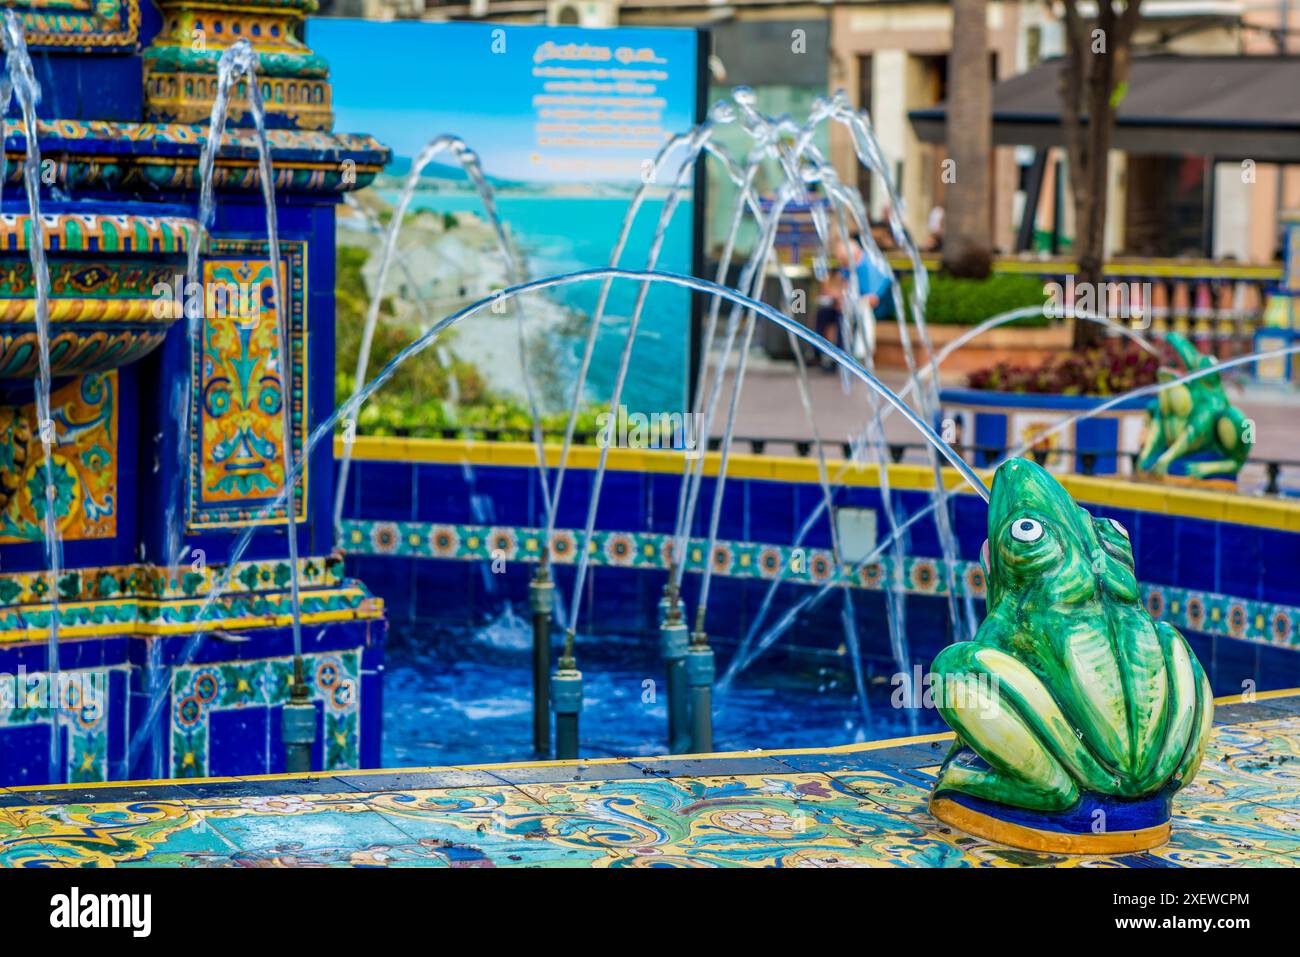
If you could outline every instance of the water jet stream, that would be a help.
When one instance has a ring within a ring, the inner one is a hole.
[[[794,333],[798,339],[822,352],[888,401],[931,443],[942,447],[942,453],[979,495],[988,501],[989,492],[976,472],[953,450],[898,396],[841,349],[768,305],[711,281],[673,273],[606,268],[598,268],[544,278],[516,285],[470,304],[443,319],[402,350],[364,387],[317,426],[305,441],[302,455],[286,479],[286,487],[258,513],[264,517],[282,506],[300,470],[320,442],[330,437],[338,422],[355,415],[362,404],[390,378],[403,363],[432,345],[443,331],[492,307],[492,303],[533,292],[607,278],[664,284],[721,297]],[[214,605],[226,592],[237,565],[259,527],[254,524],[245,529],[233,548],[222,575],[195,614],[194,621],[202,625]],[[133,736],[128,751],[128,767],[133,763],[161,710],[164,696],[161,689],[151,698],[142,721]],[[175,662],[177,668],[189,663],[207,631],[196,630]]]
[[[460,424],[461,438],[468,443],[471,439],[471,427],[460,420],[460,384],[453,359],[440,347],[436,351],[439,365],[447,373],[448,395],[443,404],[444,412],[452,422]],[[476,472],[468,460],[461,460],[462,476],[466,483],[471,509],[476,521],[485,525],[492,524],[494,520],[485,504],[485,497],[478,493]],[[419,286],[404,255],[395,251],[394,261],[402,273],[409,288],[418,293],[413,298],[424,322],[424,330],[432,325],[426,299],[418,294]],[[376,236],[386,236],[386,231],[369,209],[361,204],[351,192],[343,196],[344,203],[361,217],[367,228]],[[497,582],[489,564],[480,565],[485,592],[495,596],[497,589]]]
[[[375,286],[363,330],[354,380],[354,393],[365,380],[375,330],[390,267],[397,255],[397,240],[424,169],[442,153],[450,151],[478,192],[486,216],[493,229],[499,249],[506,264],[507,281],[512,284],[524,281],[526,277],[522,262],[497,211],[494,190],[481,169],[477,155],[457,136],[443,133],[426,143],[413,162],[393,212],[383,246]],[[531,418],[531,430],[538,457],[538,470],[544,504],[549,512],[552,500],[538,406],[529,371],[522,313],[516,308],[516,327],[523,384]],[[337,530],[341,521],[356,429],[344,429],[344,452],[339,462],[333,514],[333,527]]]
[[[1252,362],[1300,354],[1300,345],[1262,351],[1232,358],[1202,369],[1190,371],[1176,378],[1143,386],[1114,397],[1091,409],[1084,410],[1064,420],[1035,438],[1033,442],[1008,451],[989,468],[991,472],[1007,461],[1029,452],[1037,442],[1075,423],[1106,411],[1129,399],[1155,394],[1167,388]],[[738,674],[751,664],[786,631],[805,608],[818,606],[836,585],[832,583],[823,586],[787,611],[773,628],[767,632],[753,651],[747,654],[747,647],[757,629],[753,627],[738,649],[719,684],[723,689]],[[933,502],[912,515],[869,555],[854,566],[853,574],[857,574],[864,566],[878,559],[883,550],[894,538],[903,534],[910,526],[933,513],[939,503]],[[760,611],[764,614],[770,605],[772,585]]]
[[[625,212],[618,240],[611,252],[609,267],[617,267],[623,255],[635,218],[656,178],[661,167],[670,155],[684,149],[685,155],[680,162],[669,195],[660,213],[647,255],[646,269],[652,270],[656,267],[669,224],[681,198],[681,192],[697,158],[709,142],[713,127],[712,122],[706,122],[667,141],[660,150]],[[555,530],[555,521],[576,423],[612,285],[612,279],[602,284],[588,330],[563,438],[555,480],[555,493],[547,509],[543,546],[543,561],[549,561],[551,540]],[[644,284],[638,292],[625,341],[610,407],[611,413],[616,416],[627,364],[650,286]],[[569,621],[572,628],[576,622],[578,601],[586,565],[580,564]],[[602,448],[601,463],[589,510],[594,515],[604,468],[605,452]]]
[[[900,398],[906,398],[916,389],[919,376],[930,374],[930,369],[939,367],[950,355],[982,333],[1022,317],[1040,313],[1040,305],[1010,310],[990,318],[968,330],[941,349],[932,365],[921,369],[907,381],[899,393]],[[748,651],[769,611],[778,589],[784,578],[786,568],[782,566],[769,584],[755,616],[719,682],[719,688],[725,688],[748,663]],[[1109,318],[1088,313],[1071,313],[1074,319],[1098,323],[1131,338],[1147,352],[1158,355],[1158,350],[1135,331]],[[814,525],[831,506],[823,502],[814,507],[797,534],[793,547],[799,548]],[[852,460],[846,461],[831,481],[837,485],[854,465]],[[880,417],[885,420],[894,412],[893,407],[886,407]],[[869,441],[865,435],[859,440],[864,443]],[[910,527],[910,521],[903,527]]]
[[[35,317],[38,345],[38,374],[34,382],[37,428],[43,451],[44,501],[41,505],[45,553],[50,579],[50,606],[47,645],[47,666],[50,694],[61,697],[57,705],[50,700],[51,718],[49,765],[50,783],[60,783],[63,779],[60,744],[62,704],[59,677],[59,590],[62,573],[62,538],[57,523],[54,451],[57,441],[50,403],[52,384],[49,322],[50,279],[45,252],[45,238],[40,195],[41,154],[38,139],[36,109],[41,93],[27,47],[21,20],[12,8],[4,12],[4,46],[7,62],[7,76],[2,93],[3,105],[0,118],[7,112],[12,94],[17,94],[27,148],[22,171],[29,210],[29,254],[36,290]]]

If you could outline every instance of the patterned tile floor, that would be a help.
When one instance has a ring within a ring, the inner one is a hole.
[[[1300,866],[1300,694],[1300,690],[1262,697],[1252,704],[1220,704],[1209,754],[1197,780],[1176,798],[1173,837],[1167,846],[1147,853],[1112,857],[1070,858],[1013,850],[952,832],[926,812],[928,790],[949,742],[944,735],[816,751],[759,752],[691,757],[485,766],[477,768],[345,772],[332,775],[153,782],[0,790],[0,866],[186,866],[190,867],[367,866],[501,867],[938,866]]]

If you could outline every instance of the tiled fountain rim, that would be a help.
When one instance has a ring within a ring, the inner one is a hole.
[[[277,558],[237,562],[221,599],[213,603],[201,623],[196,617],[212,588],[221,580],[229,566],[213,564],[196,571],[186,564],[178,570],[145,564],[67,569],[60,579],[59,621],[61,639],[76,639],[120,635],[137,637],[187,634],[200,629],[286,626],[293,620],[289,593],[289,562]],[[303,597],[302,622],[311,624],[378,619],[383,615],[383,602],[358,581],[344,576],[341,555],[300,558],[297,573]],[[43,570],[0,574],[0,648],[43,640],[48,634],[51,605],[48,597],[49,575]]]
[[[187,563],[172,568],[143,563],[66,569],[60,577],[61,601],[85,601],[100,597],[152,599],[204,597],[230,570],[225,589],[227,593],[279,593],[289,585],[289,563],[282,559],[241,560],[234,565],[212,563],[197,569]],[[38,571],[0,573],[0,608],[15,605],[48,605],[43,593],[49,587],[49,572]],[[327,556],[308,556],[298,559],[297,576],[302,588],[333,587],[350,583],[344,572],[342,556],[336,554]],[[111,583],[111,590],[105,590],[105,582]]]
[[[542,528],[381,520],[345,519],[341,522],[339,546],[350,555],[380,558],[464,561],[488,561],[500,557],[509,562],[535,563],[541,559]],[[1152,616],[1183,629],[1300,651],[1300,607],[1202,590],[1140,582],[1141,599]],[[719,539],[715,544],[711,559],[716,576],[772,581],[781,570],[786,584],[805,586],[843,584],[852,588],[879,591],[893,578],[892,560],[888,555],[857,569],[837,563],[832,550]],[[592,535],[589,563],[594,567],[664,570],[674,547],[673,536],[664,533],[597,530]],[[908,555],[901,570],[904,593],[937,597],[946,594],[946,568],[943,558]],[[957,593],[983,599],[985,594],[983,570],[978,562],[958,559],[954,568]],[[551,537],[551,556],[557,566],[574,563],[583,531],[557,528]],[[700,572],[706,565],[705,541],[693,538],[686,543],[685,571]],[[803,560],[794,562],[796,551]]]
[[[842,758],[846,766],[881,764],[904,768],[933,767],[942,761],[951,732],[835,746],[641,757],[622,757],[430,767],[345,770],[288,774],[141,780],[0,788],[0,808],[213,798],[228,796],[371,793],[417,789],[447,789],[492,784],[536,784],[556,782],[594,782],[682,776],[701,777],[794,772],[800,770],[801,759]],[[1238,694],[1215,699],[1217,726],[1300,716],[1300,688],[1258,693],[1247,703]]]
[[[1057,478],[1076,500],[1085,504],[1289,531],[1300,532],[1300,502],[1077,475],[1062,475]],[[353,447],[354,460],[456,465],[536,467],[538,451],[533,443],[358,436]],[[766,455],[733,454],[729,456],[728,477],[805,484],[819,483],[817,462],[811,459]],[[682,474],[684,453],[666,450],[608,449],[608,470]],[[935,483],[929,465],[891,464],[887,469],[891,488],[906,491],[930,491]],[[880,484],[877,465],[861,465],[846,469],[837,484],[855,487],[876,487]],[[592,446],[576,446],[570,450],[569,468],[594,471],[602,449]],[[945,485],[959,494],[974,494],[955,470],[945,469]],[[712,451],[705,454],[704,475],[717,475],[721,456]],[[546,446],[548,466],[557,466],[560,458],[560,445]],[[343,439],[335,438],[335,457],[342,455]],[[830,462],[830,475],[839,473],[839,462]],[[976,470],[984,478],[991,481],[991,471]]]
[[[131,157],[162,155],[191,157],[197,161],[208,131],[208,124],[98,120],[39,119],[37,129],[43,153],[52,154],[78,150],[90,153],[119,153]],[[265,132],[276,161],[298,159],[325,162],[343,154],[361,158],[359,165],[382,167],[390,160],[391,151],[369,134],[271,128]],[[256,159],[258,142],[254,130],[233,128],[224,132],[218,162],[234,159]],[[9,119],[3,125],[5,152],[21,154],[25,148],[25,133],[19,120]]]

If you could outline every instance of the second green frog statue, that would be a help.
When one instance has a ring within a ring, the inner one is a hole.
[[[989,611],[974,640],[949,645],[934,660],[932,689],[937,708],[958,737],[934,788],[930,807],[937,817],[964,830],[1008,844],[1042,850],[1082,853],[1114,853],[1154,846],[1167,838],[1170,797],[1196,775],[1210,730],[1213,707],[1209,683],[1185,639],[1169,623],[1153,621],[1141,601],[1128,532],[1115,521],[1090,515],[1047,471],[1025,458],[1003,463],[993,481],[983,559]]]
[[[1231,484],[1248,458],[1253,442],[1254,428],[1244,414],[1230,403],[1218,372],[1206,374],[1181,384],[1162,388],[1148,410],[1147,434],[1136,464],[1137,471],[1155,478]],[[1180,333],[1168,333],[1165,339],[1185,368],[1185,372],[1162,368],[1160,378],[1166,382],[1188,372],[1196,372],[1214,366],[1215,359],[1201,353]]]

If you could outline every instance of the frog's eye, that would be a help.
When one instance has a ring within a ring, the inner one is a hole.
[[[1120,523],[1112,518],[1109,521],[1112,528],[1126,538],[1126,539],[1130,537],[1126,528]]]
[[[1025,543],[1031,543],[1040,539],[1043,534],[1043,527],[1038,521],[1026,518],[1014,520],[1011,526],[1011,535],[1017,541]]]

